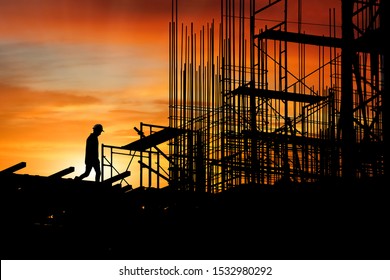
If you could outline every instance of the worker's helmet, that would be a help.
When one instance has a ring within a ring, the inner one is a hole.
[[[103,127],[101,124],[95,124],[93,128],[93,130],[95,130],[99,131],[104,132]]]

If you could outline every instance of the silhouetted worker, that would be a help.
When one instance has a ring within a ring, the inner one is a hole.
[[[96,173],[95,177],[95,181],[98,182],[100,181],[100,177],[101,173],[100,169],[99,152],[99,144],[98,137],[104,130],[103,131],[103,126],[101,124],[97,124],[93,126],[93,131],[89,136],[86,141],[85,162],[86,167],[85,172],[78,177],[76,175],[75,180],[81,180],[86,177],[88,177],[92,169],[93,167]]]

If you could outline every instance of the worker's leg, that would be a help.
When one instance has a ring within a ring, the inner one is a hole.
[[[100,182],[101,171],[100,168],[100,163],[99,161],[97,162],[93,165],[96,175],[95,176],[95,180],[96,182]]]
[[[91,171],[93,166],[91,165],[86,165],[86,167],[85,172],[78,177],[75,177],[79,180],[82,180],[83,178],[88,177]]]

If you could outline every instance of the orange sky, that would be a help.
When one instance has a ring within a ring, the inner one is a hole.
[[[133,128],[141,122],[168,126],[168,28],[171,17],[171,0],[150,0],[146,1],[130,0],[0,0],[1,13],[0,24],[0,170],[23,161],[27,162],[27,167],[19,172],[46,176],[71,166],[77,168],[71,177],[84,172],[84,148],[86,138],[92,130],[92,126],[98,122],[103,124],[105,131],[99,138],[101,143],[121,146],[138,138]],[[196,21],[200,26],[214,20],[219,23],[220,9],[220,0],[179,1],[180,21],[189,22]],[[314,5],[309,10],[318,17],[320,11],[324,11],[324,1],[314,1],[303,0],[304,5]],[[328,15],[325,7],[325,24]],[[340,1],[332,0],[338,6]]]

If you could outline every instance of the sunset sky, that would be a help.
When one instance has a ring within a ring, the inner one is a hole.
[[[169,23],[171,19],[171,0],[81,0],[0,0],[1,15],[0,28],[0,170],[23,161],[27,162],[27,167],[19,172],[46,176],[71,166],[77,170],[71,176],[78,175],[84,171],[84,157],[85,141],[95,123],[102,123],[105,131],[99,138],[101,143],[120,146],[139,138],[133,128],[141,122],[168,126],[168,70]],[[220,0],[199,0],[195,1],[179,1],[179,21],[194,22],[200,26],[209,22],[220,20]],[[323,11],[322,23],[327,23],[328,7],[338,7],[341,1],[314,1],[303,0],[304,8],[310,11],[306,19],[313,15],[317,18]]]

